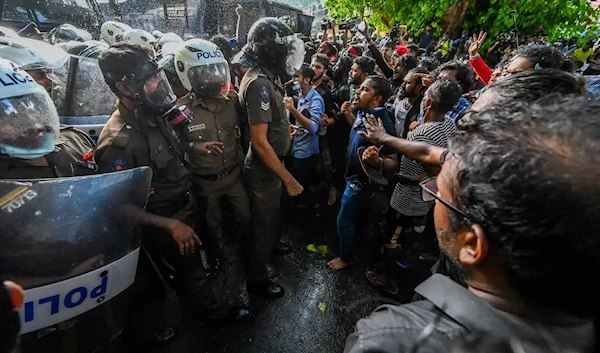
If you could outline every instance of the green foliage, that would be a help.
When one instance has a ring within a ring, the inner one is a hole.
[[[590,36],[598,28],[597,23],[590,18],[598,18],[598,11],[594,10],[587,0],[556,0],[552,1],[542,0],[367,0],[326,0],[326,6],[332,10],[333,16],[340,17],[361,16],[367,4],[374,14],[366,20],[381,30],[386,30],[396,22],[408,25],[410,31],[417,31],[427,24],[432,24],[438,34],[445,32],[450,24],[442,22],[442,17],[457,1],[468,2],[468,8],[464,18],[460,19],[453,15],[447,17],[462,24],[462,28],[472,31],[487,31],[489,36],[494,37],[499,33],[508,31],[514,27],[512,9],[517,10],[517,22],[520,36],[538,34],[541,24],[552,41],[561,37],[566,38],[581,32],[587,28],[591,29]]]

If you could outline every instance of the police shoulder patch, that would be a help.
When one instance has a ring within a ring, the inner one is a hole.
[[[111,162],[111,171],[116,172],[114,171],[119,171],[126,170],[127,168],[127,163],[125,160],[121,159],[116,159]]]
[[[259,89],[259,93],[261,100],[266,101],[270,101],[270,90],[268,86],[269,85],[264,84],[262,85],[261,85]]]

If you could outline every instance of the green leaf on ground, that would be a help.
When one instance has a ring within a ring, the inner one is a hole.
[[[326,245],[320,245],[316,247],[316,251],[323,255],[327,255],[328,253],[328,246]]]
[[[317,249],[317,248],[314,244],[310,244],[305,248],[309,251],[314,252],[318,252]]]

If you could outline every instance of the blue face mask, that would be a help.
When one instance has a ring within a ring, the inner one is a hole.
[[[54,134],[50,132],[46,132],[45,134],[43,143],[41,145],[34,149],[13,146],[0,143],[0,153],[14,158],[25,159],[34,159],[42,157],[54,151],[55,149],[54,138]]]

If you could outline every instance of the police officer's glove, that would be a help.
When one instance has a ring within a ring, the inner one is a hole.
[[[182,255],[194,253],[196,246],[203,244],[199,238],[193,229],[184,223],[178,220],[174,220],[173,221],[169,229],[170,233],[173,238],[178,244]]]

